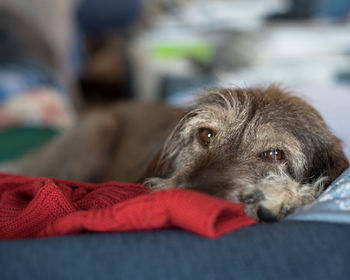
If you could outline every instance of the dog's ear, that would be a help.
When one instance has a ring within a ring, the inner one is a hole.
[[[139,183],[143,183],[144,182],[146,178],[157,177],[158,169],[159,161],[161,156],[162,150],[159,150],[153,158],[150,163],[147,167],[143,175],[138,181]]]
[[[168,137],[165,142],[163,146],[154,157],[148,166],[145,172],[140,181],[142,181],[147,178],[155,177],[164,178],[169,178],[173,173],[175,169],[176,164],[175,163],[178,156],[183,149],[193,141],[192,136],[185,140],[181,134],[183,130],[185,125],[189,120],[197,115],[197,113],[190,110],[190,111],[184,113],[183,116],[177,124],[173,129]]]
[[[173,173],[174,169],[174,161],[175,157],[169,157],[167,152],[165,151],[166,146],[165,146],[157,152],[148,166],[145,171],[143,176],[138,180],[141,184],[145,179],[152,177],[167,178]]]
[[[343,151],[342,145],[342,141],[336,138],[335,138],[333,142],[329,147],[328,152],[328,175],[331,183],[332,182],[343,172],[343,171],[349,167],[349,163]]]
[[[324,176],[328,177],[327,186],[333,182],[341,173],[349,167],[349,163],[343,151],[342,142],[337,138],[333,136],[331,141],[327,144],[326,148],[324,145],[316,147],[313,154],[314,155],[310,163],[312,167],[309,171],[307,179],[309,181],[313,181],[319,178]]]

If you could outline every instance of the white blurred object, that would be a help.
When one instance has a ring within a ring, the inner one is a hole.
[[[349,123],[350,117],[350,85],[346,86],[333,84],[335,85],[316,85],[302,86],[291,88],[291,91],[297,95],[300,96],[314,106],[320,113],[328,125],[337,137],[339,137],[343,142],[345,153],[350,161],[350,127]]]
[[[36,88],[26,92],[20,93],[11,98],[8,99],[0,105],[0,129],[16,126],[47,127],[51,127],[61,129],[65,129],[71,126],[75,119],[74,109],[73,111],[72,105],[66,97],[60,92],[53,88],[44,86],[42,87]]]
[[[246,41],[250,42],[249,36],[251,32],[255,32],[260,29],[264,22],[264,18],[270,13],[286,11],[287,7],[285,0],[246,0],[224,1],[196,0],[198,1],[188,1],[182,5],[176,5],[171,14],[166,14],[157,21],[152,29],[145,31],[130,42],[129,50],[135,89],[136,97],[141,99],[154,100],[159,99],[162,79],[167,76],[178,76],[190,78],[198,76],[197,70],[193,63],[193,58],[186,54],[170,59],[159,56],[154,50],[160,45],[179,46],[179,49],[198,48],[202,50],[206,48],[208,52],[212,49],[212,60],[216,54],[214,52],[220,52],[219,45],[223,46],[234,38],[236,46],[238,45],[246,51],[252,49],[253,44],[247,45]],[[237,60],[238,56],[219,57],[226,64],[231,65],[231,61]],[[242,34],[242,32],[248,33],[248,40],[245,35],[236,37],[236,33]]]
[[[178,55],[178,57],[171,58],[162,57],[157,51],[157,47],[166,47],[168,45],[170,47],[178,46],[179,48],[194,47],[199,44],[205,43],[204,39],[197,33],[190,30],[184,30],[180,33],[178,28],[168,27],[153,30],[145,32],[130,43],[129,52],[129,57],[131,61],[132,69],[132,76],[134,80],[133,86],[138,99],[149,100],[156,100],[160,98],[160,95],[162,79],[167,75],[171,75],[175,76],[180,75],[184,75],[190,77],[195,75],[195,71],[192,66],[190,61],[185,57]]]
[[[320,24],[307,24],[285,25],[266,28],[261,31],[260,35],[256,36],[255,45],[255,50],[252,54],[253,58],[251,67],[242,68],[231,72],[222,71],[218,68],[217,75],[221,83],[232,83],[239,86],[269,83],[281,83],[288,86],[295,86],[315,84],[333,84],[337,74],[340,70],[350,70],[350,25]]]
[[[282,0],[245,0],[223,1],[198,0],[194,1],[189,1],[189,4],[177,11],[177,19],[187,25],[193,27],[205,28],[208,30],[236,29],[245,30],[255,29],[262,25],[267,14],[286,11],[289,8],[288,1]]]

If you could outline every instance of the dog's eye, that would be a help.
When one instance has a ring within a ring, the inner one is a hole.
[[[212,129],[208,128],[201,128],[198,130],[198,134],[197,137],[199,141],[202,145],[206,147],[210,144],[212,140],[215,135],[214,131]]]
[[[283,151],[278,149],[273,149],[264,152],[259,155],[260,158],[273,161],[280,161],[285,159],[285,155]]]

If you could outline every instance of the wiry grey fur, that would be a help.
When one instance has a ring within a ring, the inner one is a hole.
[[[340,141],[332,134],[316,110],[300,99],[286,94],[277,87],[272,86],[266,89],[212,89],[183,117],[167,139],[159,157],[158,163],[150,174],[151,178],[146,179],[145,183],[155,189],[167,189],[173,187],[196,189],[236,202],[246,202],[246,212],[250,215],[266,221],[280,220],[300,206],[311,202],[349,165],[342,150]],[[208,147],[203,147],[196,138],[199,128],[209,128],[215,131],[215,136]],[[263,152],[275,149],[285,152],[285,159],[280,161],[271,161],[259,157]]]

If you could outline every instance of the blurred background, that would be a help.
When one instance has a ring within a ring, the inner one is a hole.
[[[0,161],[14,158],[41,145],[74,123],[81,112],[89,105],[117,102],[121,99],[132,99],[167,102],[176,106],[185,106],[191,103],[197,92],[203,87],[218,86],[240,87],[261,86],[276,83],[308,100],[319,110],[334,132],[344,141],[346,152],[350,157],[350,131],[348,124],[350,117],[350,0],[98,0],[0,0]]]

